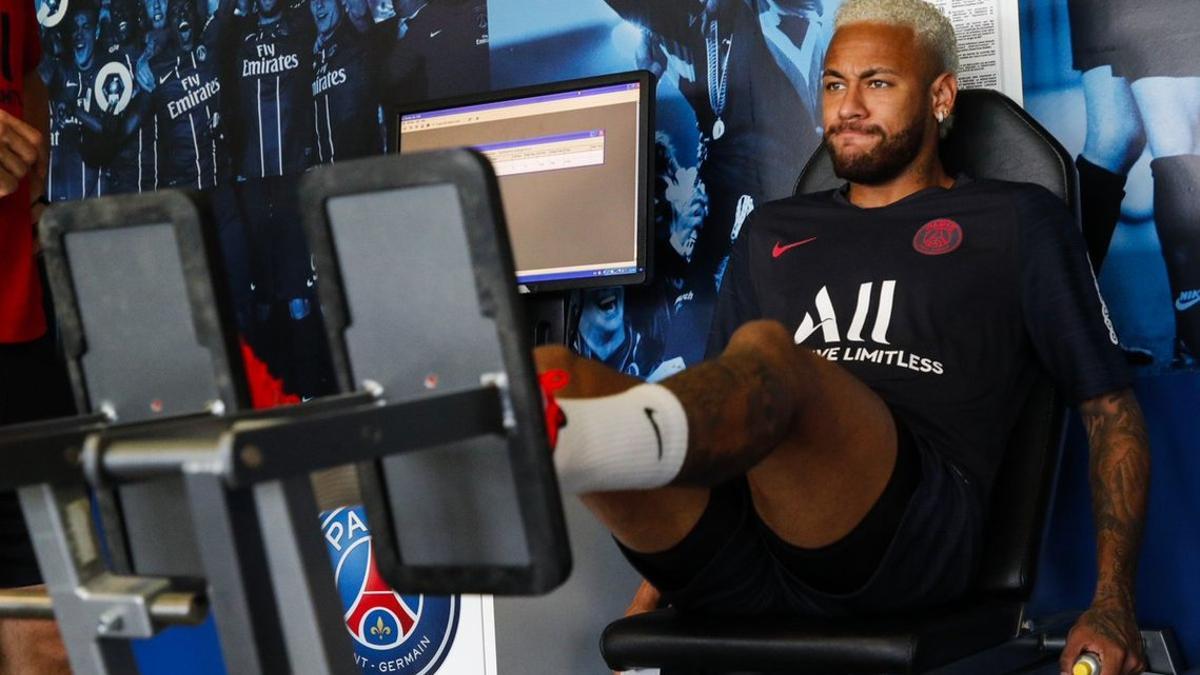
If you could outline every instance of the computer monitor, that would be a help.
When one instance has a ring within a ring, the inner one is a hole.
[[[515,259],[518,288],[522,292],[645,283],[649,275],[652,196],[653,109],[654,89],[651,74],[645,70],[481,94],[467,98],[428,102],[397,111],[398,151],[403,154],[467,146],[488,156],[498,177],[508,231]]]

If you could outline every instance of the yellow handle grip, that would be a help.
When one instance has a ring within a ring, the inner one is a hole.
[[[1072,675],[1100,675],[1101,667],[1099,660],[1093,653],[1085,653],[1078,658],[1073,667]]]

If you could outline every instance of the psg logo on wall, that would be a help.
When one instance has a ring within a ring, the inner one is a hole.
[[[392,591],[378,573],[363,508],[350,506],[322,514],[322,530],[334,566],[337,588],[343,604],[345,625],[354,642],[357,663],[364,673],[386,672],[407,675],[425,675],[435,672],[449,653],[456,632],[459,616],[459,600],[457,596],[443,597],[399,594]]]
[[[40,0],[35,4],[36,10],[36,18],[39,24],[46,28],[52,28],[58,25],[67,14],[69,4],[68,0]]]
[[[131,99],[134,90],[132,74],[124,63],[114,61],[107,63],[101,67],[95,79],[94,88],[94,95],[101,110],[112,115],[118,115],[126,109]]]

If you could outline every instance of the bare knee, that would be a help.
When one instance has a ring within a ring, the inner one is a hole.
[[[756,320],[744,324],[733,333],[726,348],[726,353],[752,352],[772,360],[784,360],[792,358],[796,349],[792,336],[780,322],[769,320]]]
[[[775,371],[792,380],[790,384],[796,394],[805,390],[814,373],[812,359],[820,358],[808,350],[795,344],[792,334],[779,321],[759,320],[746,323],[733,334],[724,354],[733,355],[752,355],[770,364]]]
[[[705,488],[681,487],[667,487],[646,491],[601,492],[581,495],[581,501],[622,544],[636,551],[650,553],[666,550],[679,543],[696,525],[704,511],[709,499],[709,490]]]

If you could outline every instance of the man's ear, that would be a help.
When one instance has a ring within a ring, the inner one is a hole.
[[[932,101],[932,109],[935,117],[939,118],[939,122],[952,115],[958,92],[958,84],[956,76],[952,73],[947,72],[939,75],[935,78],[930,88],[930,93]]]

